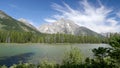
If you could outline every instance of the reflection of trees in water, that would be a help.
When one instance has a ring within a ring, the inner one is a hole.
[[[11,66],[11,65],[19,63],[20,61],[25,62],[27,62],[28,61],[30,56],[34,55],[34,53],[30,52],[31,53],[26,53],[13,56],[9,57],[2,57],[2,59],[0,61],[0,65],[2,65]]]

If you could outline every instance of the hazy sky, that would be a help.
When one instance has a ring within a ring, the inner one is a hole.
[[[0,10],[2,10],[6,12],[6,13],[14,18],[19,19],[23,19],[28,21],[34,25],[34,26],[38,27],[42,24],[48,22],[53,22],[59,19],[64,18],[69,19],[73,21],[77,24],[81,26],[84,26],[89,28],[95,31],[100,33],[101,32],[120,32],[120,0],[0,0]]]

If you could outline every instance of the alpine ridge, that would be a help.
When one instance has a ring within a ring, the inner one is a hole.
[[[55,34],[58,33],[68,34],[77,35],[90,36],[101,36],[101,35],[85,27],[81,26],[80,26],[76,24],[72,21],[67,19],[62,19],[58,20],[55,22],[41,25],[39,28],[39,31],[43,33]]]
[[[24,23],[15,19],[8,15],[4,12],[1,10],[0,11],[0,30],[9,31],[14,31],[27,32],[39,33],[39,31],[37,29],[33,28],[32,28]]]

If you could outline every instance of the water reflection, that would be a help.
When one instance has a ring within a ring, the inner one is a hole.
[[[13,56],[9,57],[1,57],[0,61],[0,65],[2,65],[11,66],[11,65],[19,63],[20,61],[25,62],[26,62],[31,58],[28,58],[34,55],[35,54],[31,52],[29,53],[25,53]]]

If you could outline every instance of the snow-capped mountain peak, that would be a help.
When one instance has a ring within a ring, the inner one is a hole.
[[[39,27],[39,31],[43,33],[55,34],[58,33],[66,34],[79,35],[89,35],[98,36],[99,34],[85,27],[81,26],[80,26],[76,24],[72,21],[67,19],[62,19],[58,20],[55,22],[42,25]]]
[[[41,26],[40,25],[39,31],[43,33],[51,33],[49,34],[58,33],[63,33],[70,34],[74,34],[74,31],[77,30],[75,29],[80,27],[74,23],[73,22],[73,21],[62,19],[59,20],[53,23],[45,24]]]

